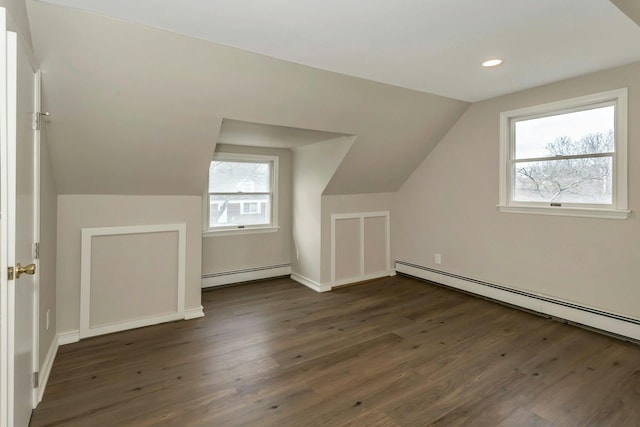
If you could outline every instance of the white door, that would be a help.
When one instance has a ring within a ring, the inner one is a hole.
[[[2,305],[4,324],[2,378],[4,396],[2,404],[3,414],[0,420],[2,425],[19,427],[28,426],[34,403],[34,364],[36,352],[35,325],[37,291],[35,277],[35,256],[34,249],[37,212],[35,198],[36,133],[33,129],[34,105],[34,73],[25,49],[21,46],[15,33],[6,32],[6,110],[0,108],[0,117],[6,111],[6,121],[0,118],[0,133],[2,137],[2,176],[2,233],[2,265],[8,269],[0,272],[2,277],[1,284],[7,290],[1,294],[5,300]]]
[[[37,311],[35,305],[36,295],[35,266],[36,264],[34,246],[36,242],[35,231],[35,132],[33,128],[34,122],[34,72],[22,43],[17,42],[16,33],[8,33],[8,72],[16,71],[16,80],[9,74],[8,85],[9,102],[8,106],[9,130],[16,124],[16,178],[15,231],[15,308],[14,339],[14,423],[15,427],[28,426],[33,406],[33,388],[35,387],[34,370],[34,316]],[[20,265],[27,269],[24,274],[20,274]],[[11,116],[15,110],[15,121]],[[15,86],[17,92],[12,91]]]

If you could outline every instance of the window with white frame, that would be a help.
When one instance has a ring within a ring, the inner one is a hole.
[[[501,113],[500,155],[501,159],[500,182],[500,211],[507,212],[538,213],[543,214],[626,218],[629,212],[627,208],[627,128],[627,89],[621,89],[563,101],[505,112]]]
[[[205,232],[212,232],[242,230],[256,230],[277,227],[277,188],[278,156],[255,155],[224,153],[216,153],[210,164],[207,192],[205,196]]]

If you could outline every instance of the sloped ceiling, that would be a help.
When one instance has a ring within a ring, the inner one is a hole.
[[[638,25],[640,26],[640,1],[636,0],[610,0],[614,4],[624,13]]]
[[[476,101],[640,60],[640,29],[607,0],[348,0],[108,0],[44,0],[162,29],[321,69],[469,101]],[[501,68],[488,71],[479,66],[481,62],[496,55],[506,60]],[[615,0],[631,4],[639,0]]]
[[[285,148],[289,149],[311,144],[319,143],[340,137],[345,135],[328,132],[264,124],[247,122],[236,120],[225,119],[222,124],[219,136],[217,142],[223,144],[259,147]]]
[[[30,48],[32,47],[31,35],[29,29],[28,15],[25,3],[25,0],[0,0],[0,7],[4,7],[7,11],[7,29],[10,31],[15,31],[22,35],[23,39]]]
[[[430,151],[468,106],[466,102],[310,68],[193,38],[72,9],[28,0],[27,4],[35,53],[43,70],[43,105],[51,114],[47,126],[58,189],[61,194],[201,194],[206,178],[207,166],[224,118],[235,120],[354,135],[357,139],[325,190],[325,194],[346,194],[395,191]]]

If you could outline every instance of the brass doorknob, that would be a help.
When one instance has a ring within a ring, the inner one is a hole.
[[[19,277],[23,274],[34,275],[36,270],[36,265],[34,264],[30,264],[28,265],[23,267],[20,263],[17,263],[16,268],[16,278],[21,278]]]

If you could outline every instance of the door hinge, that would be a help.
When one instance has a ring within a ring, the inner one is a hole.
[[[35,259],[39,259],[40,247],[40,242],[37,242],[33,244],[33,258]]]
[[[38,373],[37,371],[33,373],[33,376],[34,388],[38,388],[39,386],[39,371]]]
[[[33,130],[39,130],[41,129],[42,119],[43,116],[48,116],[51,114],[48,112],[37,112],[33,114],[33,122],[32,126]]]
[[[14,267],[8,267],[8,280],[14,280]]]

